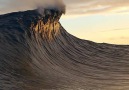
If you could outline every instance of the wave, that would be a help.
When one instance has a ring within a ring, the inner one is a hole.
[[[129,86],[129,46],[127,45],[123,46],[119,45],[114,45],[103,43],[97,43],[85,40],[82,40],[68,33],[61,25],[59,21],[60,17],[61,17],[62,13],[56,10],[52,9],[45,9],[44,15],[40,15],[36,10],[31,10],[23,12],[18,12],[2,15],[0,17],[0,89],[3,90],[128,90]]]

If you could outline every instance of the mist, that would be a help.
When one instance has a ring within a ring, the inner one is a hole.
[[[0,3],[3,3],[3,7],[0,8],[0,14],[2,14],[12,12],[21,11],[30,10],[37,9],[38,8],[40,12],[43,11],[44,8],[54,8],[59,10],[60,11],[66,12],[65,11],[65,6],[63,1],[61,0],[10,0],[9,2],[8,0],[8,4],[6,0],[5,2],[0,1]]]

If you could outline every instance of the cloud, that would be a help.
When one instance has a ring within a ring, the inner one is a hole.
[[[121,28],[117,29],[108,30],[100,31],[97,32],[111,32],[118,31],[122,31],[127,30],[125,31],[129,30],[129,28]]]
[[[62,6],[64,6],[64,4],[62,0],[4,0],[6,1],[1,0],[0,2],[0,6],[2,5],[4,6],[0,7],[0,12],[1,14],[4,13],[12,12],[19,11],[30,10],[35,9],[40,6],[41,8],[41,6],[45,8],[47,7],[51,8],[49,7],[59,8],[57,9],[62,9]]]
[[[91,14],[106,13],[118,13],[116,12],[120,13],[124,13],[129,11],[129,0],[65,0],[65,2],[67,5],[67,14],[74,14],[72,15],[79,14],[79,15],[86,14]]]
[[[129,0],[64,0],[65,5],[66,3],[67,11],[66,9],[67,15],[77,15],[75,16],[80,15],[92,14],[107,13],[125,13],[129,12]],[[0,7],[0,13],[5,13],[7,12],[18,11],[32,9],[36,8],[37,3],[38,4],[42,4],[46,1],[52,3],[50,2],[55,1],[53,0],[1,0],[0,3],[1,3],[0,6],[4,4],[4,7]],[[61,0],[56,0],[57,1],[63,1]]]

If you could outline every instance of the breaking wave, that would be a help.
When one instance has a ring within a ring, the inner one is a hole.
[[[45,9],[44,15],[39,14],[36,10],[27,11],[23,12],[17,12],[4,15],[0,15],[0,89],[3,90],[128,90],[129,88],[129,46],[112,45],[101,43],[103,44],[95,43],[90,41],[82,40],[71,35],[66,31],[64,29],[61,25],[59,21],[60,17],[61,17],[62,13],[57,10],[53,9]]]

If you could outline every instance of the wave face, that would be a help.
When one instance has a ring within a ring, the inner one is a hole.
[[[31,10],[29,11],[12,13],[0,16],[0,90],[128,90],[129,88],[129,46],[124,46],[104,44],[100,44],[89,41],[79,39],[71,35],[64,30],[59,21],[60,17],[61,17],[62,13],[57,10],[51,9],[45,9],[44,15],[40,15],[36,10]]]

